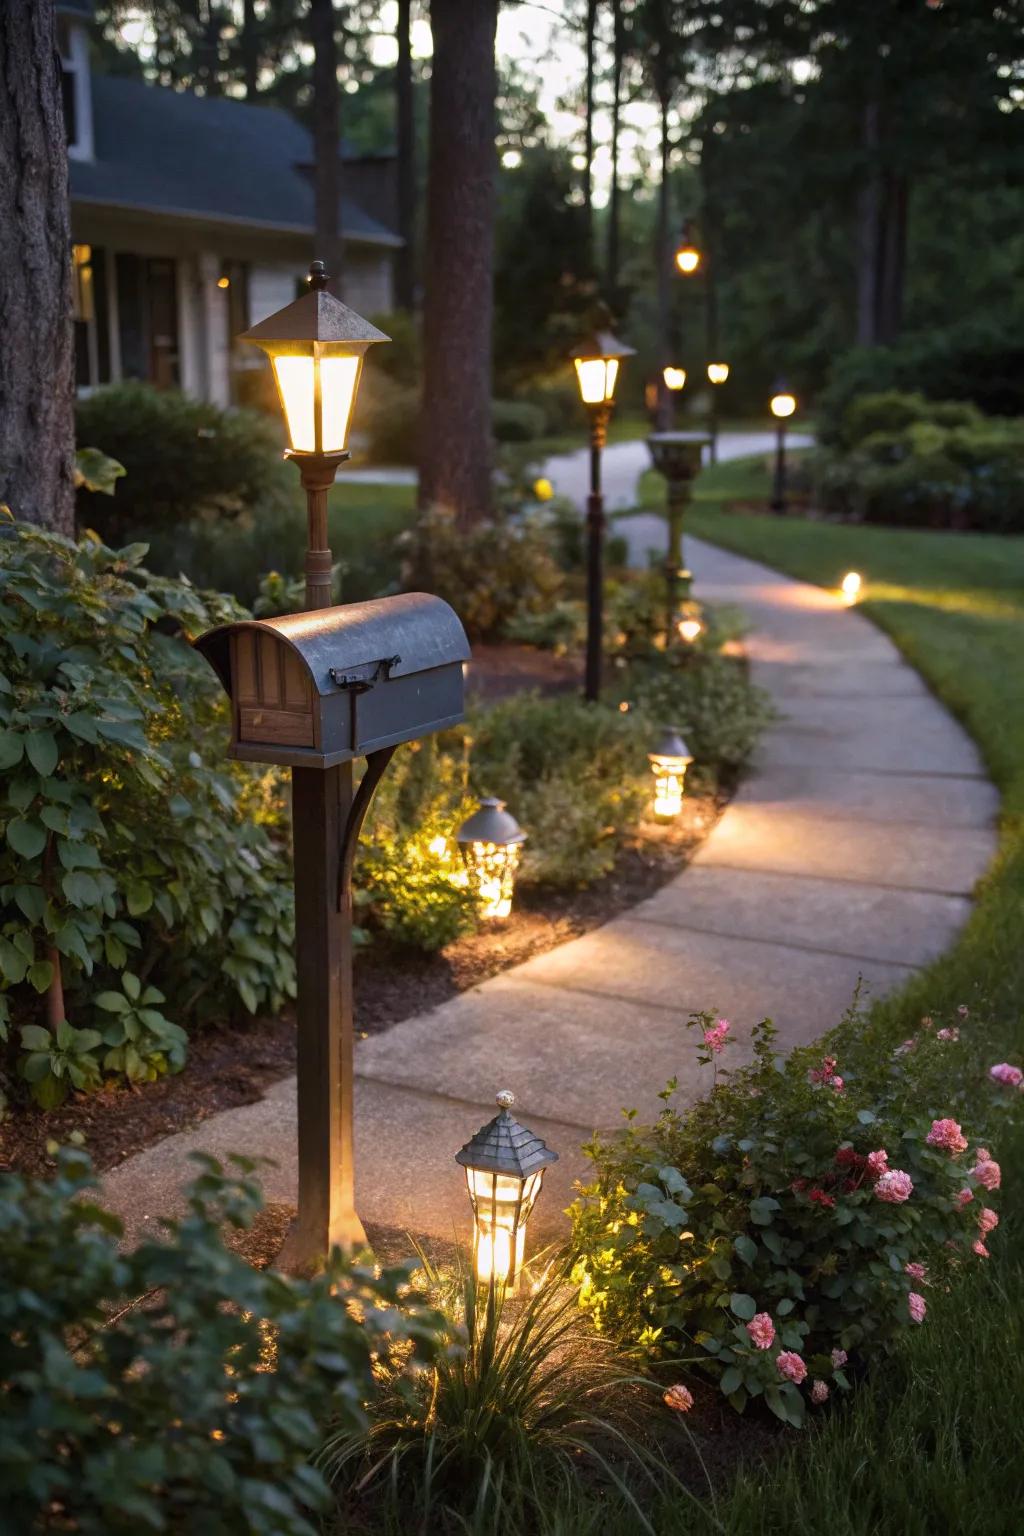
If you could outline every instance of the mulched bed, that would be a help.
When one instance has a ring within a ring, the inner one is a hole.
[[[623,849],[612,872],[589,888],[571,891],[523,891],[511,916],[430,956],[378,942],[357,956],[355,976],[356,1024],[360,1033],[374,1033],[439,1004],[495,974],[596,927],[650,895],[681,870],[716,821],[724,803],[716,797],[687,798],[683,813],[672,826],[645,826],[633,845]],[[0,1167],[38,1175],[52,1169],[47,1143],[66,1142],[74,1131],[82,1134],[97,1170],[105,1171],[165,1137],[191,1128],[212,1114],[259,1100],[270,1085],[295,1069],[294,1018],[288,1013],[241,1026],[210,1027],[191,1038],[186,1067],[180,1074],[137,1088],[118,1084],[94,1094],[74,1097],[58,1109],[47,1113],[14,1105],[0,1128]]]

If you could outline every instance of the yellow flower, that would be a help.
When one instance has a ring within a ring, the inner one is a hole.
[[[535,498],[539,501],[543,502],[551,499],[554,493],[550,480],[545,477],[540,477],[534,482],[533,491]]]

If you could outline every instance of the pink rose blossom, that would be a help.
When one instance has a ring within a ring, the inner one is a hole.
[[[977,1256],[986,1258],[990,1257],[990,1252],[980,1237],[972,1243],[972,1250]]]
[[[704,1046],[714,1054],[721,1053],[727,1042],[727,1038],[731,1027],[729,1021],[724,1019],[719,1019],[716,1025],[705,1030],[703,1036]]]
[[[834,1348],[831,1353],[831,1361],[834,1369],[839,1369],[846,1365],[848,1358],[847,1352],[840,1348]]]
[[[866,1164],[868,1176],[875,1180],[888,1171],[888,1152],[883,1148],[871,1152],[867,1155]]]
[[[913,1279],[921,1283],[926,1283],[927,1271],[925,1266],[918,1262],[908,1262],[904,1267],[904,1272]]]
[[[989,1070],[989,1076],[995,1081],[1003,1085],[1016,1088],[1020,1088],[1024,1079],[1024,1072],[1018,1067],[1004,1062],[992,1066]]]
[[[829,1388],[826,1382],[820,1379],[815,1379],[812,1384],[811,1391],[811,1401],[818,1406],[828,1400],[829,1394]]]
[[[689,1412],[692,1408],[694,1403],[693,1395],[684,1384],[674,1384],[663,1395],[663,1400],[668,1407],[676,1412],[683,1413]]]
[[[999,1225],[999,1214],[991,1208],[983,1207],[978,1216],[978,1224],[980,1235],[985,1236]]]
[[[954,1026],[941,1029],[937,1032],[936,1039],[945,1042],[958,1042],[960,1037],[958,1028]]]
[[[962,1209],[974,1199],[973,1191],[967,1187],[963,1187],[958,1193],[956,1197],[956,1203],[958,1208]]]
[[[874,1186],[874,1192],[877,1198],[887,1203],[903,1203],[910,1197],[914,1187],[912,1180],[906,1172],[899,1170],[888,1170],[879,1177]]]
[[[828,1081],[828,1085],[832,1087],[836,1093],[841,1093],[845,1092],[845,1085],[844,1080],[841,1075],[835,1074]]]
[[[911,1292],[908,1295],[908,1308],[911,1320],[914,1324],[920,1324],[926,1316],[927,1306],[924,1298],[919,1293]]]
[[[971,1170],[973,1175],[984,1188],[991,1191],[999,1188],[1001,1183],[1001,1172],[999,1164],[989,1157],[986,1149],[979,1149],[977,1161],[975,1167]]]
[[[808,1080],[813,1083],[830,1083],[834,1075],[838,1059],[830,1055],[823,1058],[820,1068],[811,1068],[808,1072]]]
[[[967,1150],[968,1143],[958,1123],[950,1117],[933,1121],[926,1139],[928,1145],[948,1151],[952,1156]]]
[[[801,1356],[797,1353],[792,1351],[781,1351],[776,1358],[776,1366],[781,1375],[790,1381],[798,1385],[807,1377],[807,1367]]]
[[[763,1350],[769,1348],[775,1339],[775,1330],[770,1314],[763,1312],[759,1312],[746,1325],[746,1330],[756,1348]]]

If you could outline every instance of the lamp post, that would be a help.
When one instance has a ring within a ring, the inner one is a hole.
[[[522,845],[526,839],[525,833],[500,799],[489,797],[481,801],[480,808],[463,822],[456,834],[456,840],[462,853],[470,885],[477,897],[481,916],[488,919],[509,917],[516,874]]]
[[[730,371],[729,365],[724,362],[708,362],[707,367],[707,376],[711,389],[710,422],[710,448],[709,459],[712,464],[717,464],[718,426],[719,421],[718,400],[718,388],[727,381]]]
[[[667,595],[667,623],[670,636],[676,622],[679,606],[690,594],[692,575],[685,565],[683,538],[683,524],[693,480],[700,471],[703,449],[709,442],[708,435],[698,432],[659,432],[650,435],[647,440],[653,466],[666,482],[668,529],[668,543],[665,564]]]
[[[617,339],[602,316],[594,333],[575,348],[572,354],[582,401],[590,415],[590,487],[587,503],[587,630],[584,697],[589,702],[596,702],[600,695],[602,662],[604,505],[601,483],[601,462],[621,359],[634,354],[634,349]]]
[[[505,1089],[495,1096],[500,1112],[477,1132],[456,1154],[456,1162],[465,1168],[468,1190],[474,1213],[474,1265],[478,1281],[501,1286],[508,1294],[516,1290],[524,1254],[526,1224],[540,1191],[545,1168],[558,1160],[558,1154],[509,1114],[516,1097]]]
[[[690,276],[697,272],[701,264],[702,254],[696,242],[692,219],[684,219],[682,230],[674,254],[674,262],[677,269],[683,276]]]
[[[292,766],[292,785],[297,987],[298,1217],[278,1261],[282,1268],[300,1270],[314,1267],[336,1243],[350,1248],[365,1243],[365,1232],[355,1209],[353,1109],[354,1037],[353,1025],[351,855],[363,813],[394,748],[370,755],[358,795],[354,795],[352,761],[330,767]],[[371,345],[390,339],[328,292],[324,263],[312,262],[307,294],[248,330],[240,339],[259,345],[270,358],[290,441],[286,455],[296,463],[307,499],[306,607],[315,610],[330,607],[332,554],[328,546],[327,496],[339,466],[349,458],[347,443],[365,353]]]
[[[797,400],[787,389],[784,381],[778,380],[770,402],[770,409],[777,422],[775,463],[772,496],[769,504],[772,511],[781,513],[786,511],[786,473],[785,444],[786,422],[796,412]]]
[[[670,425],[675,422],[675,404],[676,398],[684,389],[686,382],[687,374],[684,368],[673,365],[666,365],[662,371],[662,379],[664,386],[668,393]]]

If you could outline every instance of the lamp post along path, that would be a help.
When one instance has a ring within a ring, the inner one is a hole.
[[[291,446],[285,455],[297,463],[307,502],[306,612],[264,621],[245,621],[212,631],[196,643],[219,675],[232,701],[232,755],[292,767],[297,994],[298,1214],[277,1263],[296,1273],[317,1268],[335,1245],[354,1249],[367,1241],[355,1204],[353,1100],[354,1050],[351,872],[358,835],[372,796],[399,742],[447,727],[463,718],[463,664],[470,652],[455,612],[439,599],[417,593],[332,608],[326,501],[338,467],[348,458],[348,435],[366,350],[387,337],[327,292],[324,264],[313,262],[307,294],[257,325],[241,338],[261,346],[271,360]],[[353,761],[367,759],[358,789],[354,791]]]
[[[600,696],[602,668],[603,596],[603,564],[605,521],[601,476],[602,458],[621,360],[634,354],[634,349],[618,340],[608,328],[603,314],[598,329],[578,346],[572,354],[582,401],[590,415],[590,486],[587,502],[587,625],[584,697],[589,702],[596,702]]]
[[[692,483],[701,470],[703,449],[710,443],[709,435],[699,432],[666,432],[650,434],[647,441],[653,467],[666,481],[668,539],[665,566],[668,633],[671,637],[677,618],[679,606],[690,594],[692,575],[685,565],[683,537],[684,515],[690,499]]]

